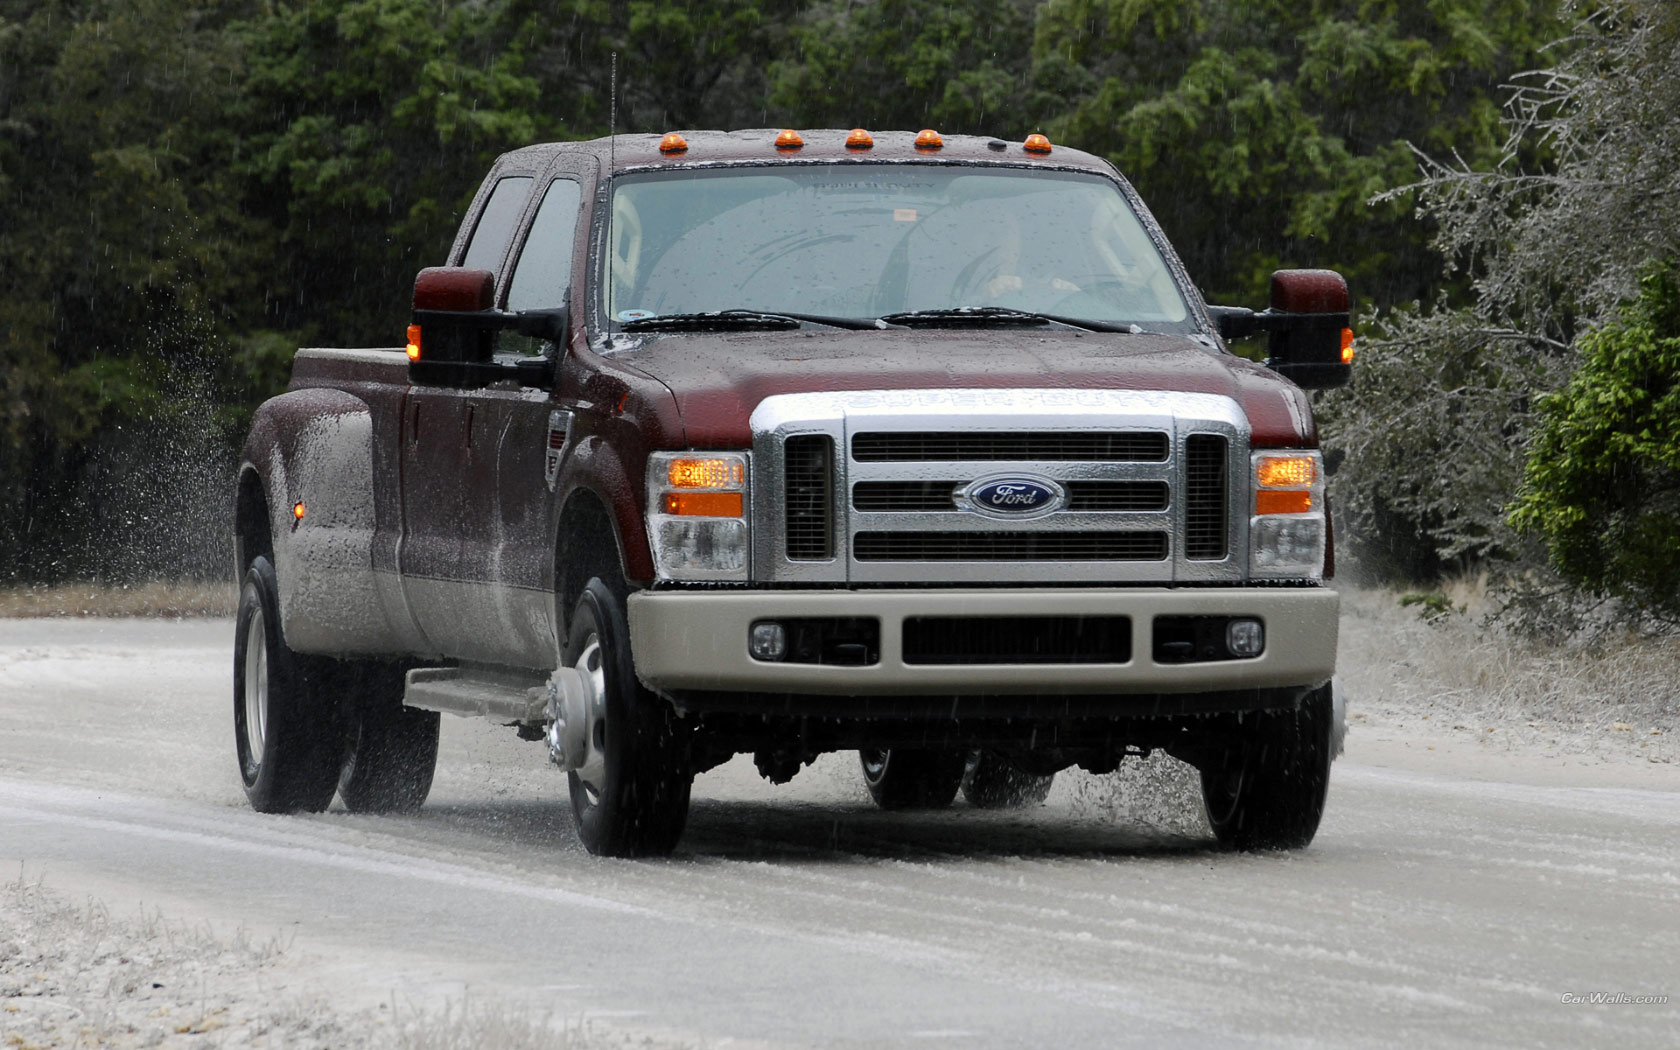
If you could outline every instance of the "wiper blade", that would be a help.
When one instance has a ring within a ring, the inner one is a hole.
[[[935,309],[888,314],[879,319],[883,322],[911,327],[942,327],[1035,325],[1052,324],[1098,332],[1138,334],[1143,330],[1136,325],[1097,321],[1002,307],[982,306]]]
[[[732,309],[710,312],[680,313],[645,317],[623,322],[620,329],[627,332],[644,331],[715,331],[764,329],[769,330],[783,330],[797,328],[800,321],[790,317],[745,310]]]
[[[839,317],[782,311],[763,311],[733,308],[717,311],[660,315],[623,322],[620,329],[629,331],[784,330],[796,328],[805,323],[845,329],[872,329],[876,327],[875,319]]]

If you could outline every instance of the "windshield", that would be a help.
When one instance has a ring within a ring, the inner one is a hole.
[[[1103,177],[1076,173],[911,165],[838,164],[632,174],[613,180],[606,315],[620,323],[662,316],[734,309],[865,318],[915,311],[997,307],[1166,331],[1189,331],[1186,303],[1160,254],[1116,185]]]

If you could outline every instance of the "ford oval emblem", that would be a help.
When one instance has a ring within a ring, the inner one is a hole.
[[[962,502],[970,509],[986,515],[1015,518],[1038,516],[1060,510],[1065,501],[1065,493],[1060,485],[1048,479],[1012,475],[982,479],[971,484],[964,490]]]

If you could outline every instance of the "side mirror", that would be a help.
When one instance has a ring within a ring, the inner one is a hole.
[[[1260,314],[1240,307],[1209,307],[1209,313],[1225,339],[1241,338],[1263,332],[1268,333],[1268,366],[1306,390],[1345,386],[1351,380],[1353,356],[1349,292],[1344,278],[1330,270],[1279,270],[1271,275],[1270,308]]]
[[[563,345],[570,330],[569,308],[565,305],[550,309],[509,312],[494,310],[494,276],[489,270],[443,267],[422,269],[416,277],[408,345],[410,380],[417,384],[473,388],[513,378],[523,385],[547,390],[553,386],[554,361],[549,358],[497,360],[494,354],[494,333],[504,330]]]

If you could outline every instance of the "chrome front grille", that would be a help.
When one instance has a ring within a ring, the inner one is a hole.
[[[1039,562],[1078,561],[1157,561],[1166,557],[1169,539],[1164,531],[1112,532],[1053,532],[865,531],[854,535],[854,557],[861,562],[961,561],[992,562],[1010,561]]]
[[[1067,432],[1029,433],[907,432],[864,432],[852,438],[852,458],[859,462],[992,461],[1089,461],[1158,462],[1167,459],[1168,443],[1165,433],[1143,431],[1106,433]]]
[[[1108,391],[1015,390],[854,392],[778,395],[765,399],[753,416],[755,470],[753,578],[767,582],[904,583],[1150,583],[1239,581],[1245,568],[1231,552],[1246,550],[1247,515],[1241,514],[1249,444],[1246,421],[1234,400],[1214,395]],[[1008,515],[980,498],[1019,477],[1052,494],[1042,510]]]

